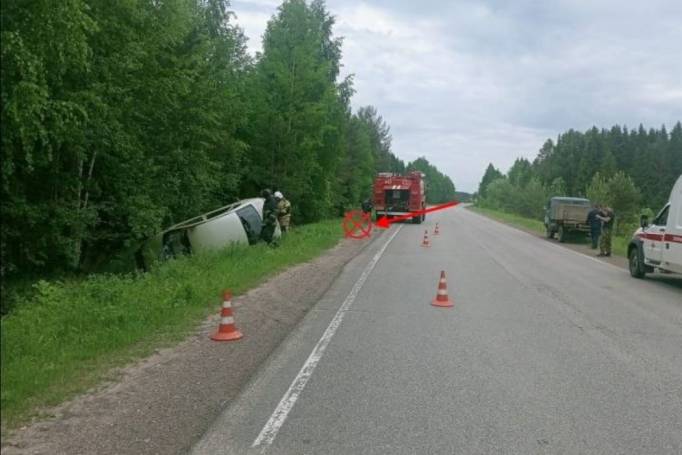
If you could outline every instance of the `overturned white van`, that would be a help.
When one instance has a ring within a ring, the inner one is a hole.
[[[145,269],[153,262],[157,260],[163,260],[186,254],[208,250],[217,250],[233,244],[255,244],[260,238],[263,225],[263,198],[252,198],[243,200],[211,211],[176,224],[168,228],[147,242],[138,253],[137,257],[138,267]],[[277,238],[281,236],[281,231],[278,224],[273,235]]]
[[[646,274],[657,270],[664,273],[682,273],[682,175],[680,175],[672,190],[669,201],[657,215],[650,224],[644,215],[640,221],[641,227],[635,232],[628,248],[629,267],[632,277],[643,278]]]

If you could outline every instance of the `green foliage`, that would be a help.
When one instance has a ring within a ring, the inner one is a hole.
[[[613,209],[616,215],[616,233],[621,234],[634,231],[633,227],[636,226],[638,217],[641,213],[640,207],[641,195],[631,178],[621,171],[619,171],[611,177],[607,179],[596,173],[587,189],[587,195],[590,200],[598,204],[609,206]]]
[[[537,177],[531,177],[525,185],[516,184],[506,177],[500,177],[487,185],[486,190],[486,196],[479,199],[479,204],[483,207],[518,214],[522,216],[537,219],[542,219],[545,205],[550,193]],[[560,185],[559,181],[556,185]]]
[[[593,177],[591,182],[586,191],[586,195],[588,199],[594,203],[600,205],[608,205],[608,201],[610,197],[609,192],[608,184],[606,179],[597,172]]]
[[[247,69],[242,32],[230,24],[225,1],[152,3],[68,0],[64,2],[14,2],[2,11],[3,39],[2,100],[2,146],[3,169],[2,210],[7,229],[2,232],[3,277],[35,271],[94,270],[116,252],[158,231],[162,226],[213,207],[236,193],[240,174],[237,165],[244,148],[235,134],[245,110],[236,79]]]
[[[484,175],[479,186],[478,197],[485,198],[487,194],[487,189],[490,184],[494,181],[498,179],[504,175],[498,170],[490,163],[486,170]]]
[[[275,187],[283,190],[293,203],[295,217],[305,222],[331,215],[337,194],[332,193],[335,177],[344,151],[348,109],[341,94],[343,87],[336,80],[341,57],[341,41],[332,35],[333,18],[326,11],[320,1],[308,5],[304,0],[288,0],[280,6],[277,14],[269,22],[263,38],[263,53],[255,68],[254,82],[257,89],[255,103],[257,107],[253,124],[257,132],[252,139],[252,152],[249,157],[250,162],[261,168],[252,178],[253,187]]]
[[[263,38],[263,52],[253,59],[246,52],[246,39],[234,21],[228,0],[138,1],[66,0],[54,2],[7,2],[2,7],[1,78],[2,117],[0,121],[3,229],[1,238],[3,297],[7,295],[5,282],[35,275],[43,276],[104,270],[116,258],[167,226],[242,197],[252,197],[265,187],[282,190],[292,203],[294,222],[298,224],[338,214],[369,196],[374,171],[404,172],[406,166],[391,151],[390,128],[374,107],[368,106],[351,113],[352,77],[340,81],[341,39],[333,35],[334,20],[322,1],[286,0],[269,22]]]
[[[559,136],[556,144],[551,140],[547,140],[532,163],[523,158],[517,159],[505,177],[490,163],[483,177],[479,189],[478,204],[484,207],[515,213],[526,217],[541,218],[547,198],[554,196],[586,196],[593,202],[611,206],[615,211],[617,220],[616,227],[617,234],[624,235],[630,233],[636,226],[642,203],[658,208],[664,204],[676,179],[682,174],[682,125],[678,121],[669,135],[665,128],[646,131],[641,125],[636,132],[615,125],[610,131],[593,128],[583,133],[571,130]]]
[[[426,190],[426,198],[428,203],[442,203],[451,201],[455,199],[455,186],[449,177],[439,171],[436,167],[429,163],[425,157],[421,157],[407,165],[407,171],[415,170],[420,171],[425,174]]]
[[[374,159],[376,172],[390,172],[400,174],[405,172],[405,164],[391,152],[391,140],[390,129],[387,123],[378,113],[377,109],[373,106],[365,106],[358,110],[357,117],[368,127],[370,138],[370,145]]]
[[[336,220],[295,229],[278,250],[255,246],[176,260],[148,274],[84,275],[99,271],[131,271],[131,251],[162,228],[243,197],[252,197],[265,187],[282,190],[293,204],[296,225],[336,215],[369,197],[375,171],[405,172],[405,164],[391,152],[390,128],[372,105],[351,112],[352,77],[340,81],[341,39],[333,35],[334,20],[322,1],[285,0],[268,24],[263,40],[263,52],[254,59],[247,54],[244,33],[235,24],[228,0],[128,1],[93,0],[5,1],[1,11],[1,204],[3,227],[0,240],[1,260],[2,320],[2,411],[12,419],[36,404],[51,404],[93,382],[109,364],[124,361],[133,346],[148,346],[153,338],[177,337],[194,324],[223,286],[240,292],[285,265],[310,258],[338,240]],[[431,166],[437,199],[455,187]],[[39,277],[61,277],[62,281],[39,281],[29,293],[24,290]]]
[[[641,190],[642,202],[648,207],[659,207],[664,204],[675,181],[682,172],[682,124],[678,121],[669,134],[664,126],[659,130],[651,129],[647,131],[641,124],[636,131],[616,125],[609,130],[593,128],[583,133],[574,130],[570,130],[560,135],[555,143],[549,139],[542,147],[532,165],[532,172],[539,177],[545,185],[550,185],[553,180],[560,177],[565,182],[567,195],[577,196],[585,195],[594,175],[598,172],[607,179],[621,171],[632,179],[635,186]]]
[[[288,233],[276,250],[263,245],[232,247],[220,252],[202,254],[170,261],[146,274],[116,275],[94,275],[84,280],[40,281],[34,285],[35,291],[29,299],[20,302],[13,312],[2,319],[0,330],[1,338],[1,400],[3,423],[12,423],[24,417],[32,407],[55,404],[93,384],[111,366],[124,363],[133,355],[143,355],[163,343],[178,339],[194,326],[198,320],[215,311],[222,289],[230,288],[238,295],[286,266],[308,260],[337,243],[341,234],[337,219],[296,228]]]

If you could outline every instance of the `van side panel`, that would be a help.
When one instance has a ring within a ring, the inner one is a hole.
[[[232,243],[237,243],[248,244],[248,238],[244,230],[242,223],[236,213],[232,212],[216,218],[190,229],[188,233],[193,251],[200,251],[209,249],[214,250],[223,248]]]
[[[682,174],[678,179],[671,193],[670,200],[670,211],[664,239],[663,262],[662,266],[666,269],[678,273],[682,273]]]

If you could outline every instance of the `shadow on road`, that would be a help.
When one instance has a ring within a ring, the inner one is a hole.
[[[647,275],[646,279],[652,281],[667,285],[676,289],[682,289],[682,276],[674,276],[663,274],[656,273],[656,274]]]

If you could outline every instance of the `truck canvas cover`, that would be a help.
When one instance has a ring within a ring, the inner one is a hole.
[[[551,199],[550,206],[550,218],[554,220],[574,221],[580,223],[585,223],[591,206],[589,199],[578,198],[556,197]]]

